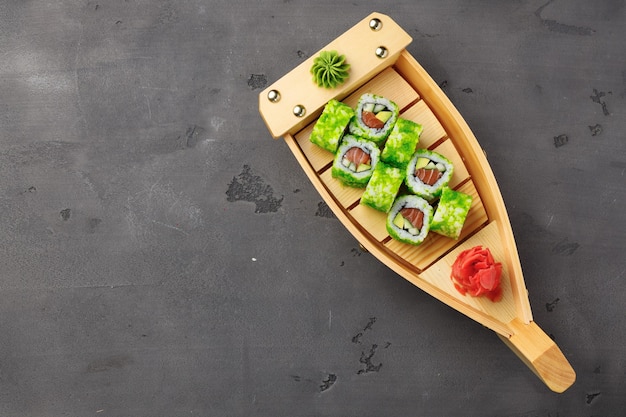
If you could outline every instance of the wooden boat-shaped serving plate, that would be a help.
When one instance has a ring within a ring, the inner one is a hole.
[[[337,51],[345,56],[350,68],[348,79],[340,86],[330,89],[318,87],[312,80],[310,69],[317,54],[305,61],[261,93],[259,99],[260,112],[273,137],[283,137],[312,183],[336,216],[364,248],[398,274],[421,289],[495,332],[553,392],[563,392],[575,382],[575,372],[556,344],[534,323],[520,262],[509,220],[498,186],[483,151],[467,124],[440,88],[405,48],[413,39],[388,16],[374,12],[319,51]],[[386,214],[358,203],[364,189],[346,187],[331,176],[333,154],[311,143],[309,139],[313,126],[327,102],[332,99],[340,100],[354,108],[363,93],[375,93],[393,101],[400,107],[400,117],[419,123],[424,127],[417,146],[443,153],[454,165],[454,174],[448,186],[472,196],[473,201],[460,237],[457,241],[431,232],[420,246],[407,245],[390,238],[385,227]],[[488,247],[497,261],[502,263],[502,299],[494,303],[485,297],[463,296],[455,289],[450,278],[451,266],[459,252],[478,245]]]

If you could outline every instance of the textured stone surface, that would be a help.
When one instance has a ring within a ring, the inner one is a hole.
[[[626,140],[626,18],[623,0],[490,2],[440,0],[356,3],[340,8],[336,2],[284,1],[69,0],[46,2],[8,0],[0,5],[0,416],[311,416],[618,416],[626,405],[626,332],[622,323],[626,301]],[[489,331],[415,288],[363,251],[321,200],[282,141],[272,140],[258,113],[258,92],[374,10],[389,14],[415,38],[408,49],[442,87],[467,120],[487,154],[509,210],[536,322],[553,336],[578,373],[577,383],[561,396],[551,392]]]

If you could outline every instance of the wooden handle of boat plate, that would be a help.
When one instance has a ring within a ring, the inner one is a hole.
[[[554,392],[561,393],[567,389],[575,382],[576,376],[575,372],[561,351],[552,339],[534,322],[525,324],[518,319],[515,319],[508,324],[514,333],[509,337],[498,335],[529,368]]]

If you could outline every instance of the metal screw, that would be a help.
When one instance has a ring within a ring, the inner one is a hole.
[[[374,31],[379,31],[382,27],[382,23],[379,18],[374,18],[370,20],[369,25],[370,29]]]
[[[298,117],[302,117],[305,115],[306,111],[305,107],[303,105],[297,104],[299,105],[294,106],[293,110],[293,114]]]
[[[280,93],[276,90],[270,90],[268,93],[268,100],[271,102],[278,102],[280,99]]]
[[[383,58],[384,58],[388,55],[388,51],[386,47],[383,46],[379,46],[375,51],[376,56],[382,59]]]

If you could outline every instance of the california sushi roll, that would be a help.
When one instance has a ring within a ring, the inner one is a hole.
[[[401,242],[413,245],[418,245],[422,243],[428,234],[433,213],[433,207],[424,199],[414,195],[406,195],[397,198],[387,217],[386,226],[388,232],[391,237]]]
[[[390,210],[401,186],[404,179],[404,172],[397,168],[390,166],[379,160],[375,167],[372,176],[369,181],[361,198],[360,203],[386,213]]]
[[[416,150],[420,135],[423,129],[422,125],[406,119],[398,118],[387,139],[381,155],[381,160],[396,167],[404,169],[411,159]]]
[[[448,187],[444,187],[432,220],[429,228],[434,232],[454,239],[458,239],[460,235],[472,203],[472,196],[458,191],[453,190]]]
[[[406,184],[411,192],[427,200],[432,201],[441,194],[443,187],[447,185],[452,177],[453,171],[453,165],[447,158],[435,152],[424,149],[419,149],[413,156],[406,168]]]
[[[335,156],[331,172],[333,177],[338,179],[348,186],[364,188],[366,186],[371,177],[380,155],[380,151],[375,143],[349,135],[345,135],[341,144]]]
[[[333,99],[328,102],[313,128],[310,138],[311,142],[335,154],[344,134],[347,130],[349,124],[354,115],[354,111],[350,106]]]
[[[398,106],[392,101],[380,96],[374,94],[366,93],[361,96],[356,109],[356,113],[349,125],[349,130],[353,135],[366,138],[373,141],[381,146],[390,133],[397,120],[399,112]]]

